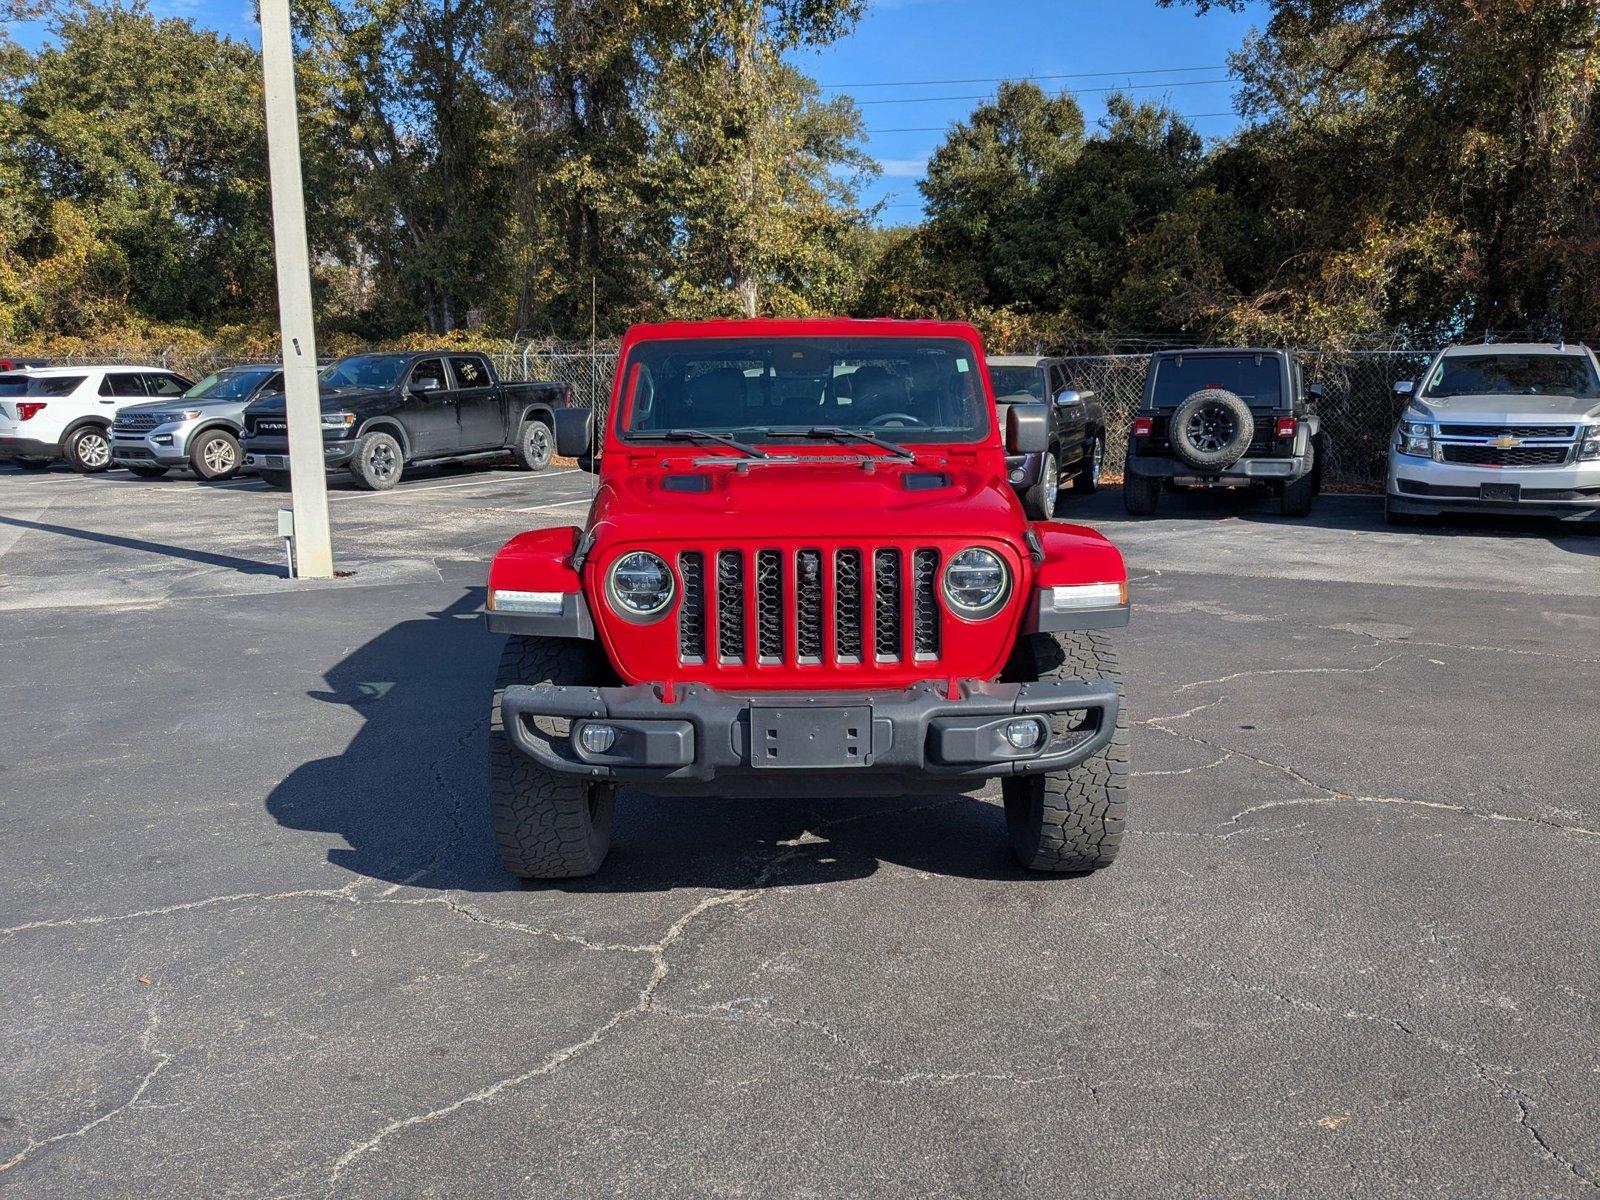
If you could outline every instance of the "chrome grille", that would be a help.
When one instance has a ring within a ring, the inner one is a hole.
[[[682,581],[683,596],[679,619],[680,658],[686,662],[704,662],[706,650],[706,635],[704,573],[704,555],[697,551],[689,551],[679,555],[679,571]]]
[[[931,549],[918,549],[914,555],[913,631],[916,656],[920,659],[938,658],[940,649],[940,612],[937,593],[938,553]]]

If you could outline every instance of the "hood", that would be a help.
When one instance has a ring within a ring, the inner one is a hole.
[[[240,398],[189,398],[181,396],[174,396],[160,400],[120,406],[118,413],[154,413],[176,411],[187,409],[203,409],[240,406],[244,401]]]
[[[780,540],[785,539],[894,539],[902,537],[965,537],[1021,543],[1023,519],[1018,501],[999,469],[987,470],[973,463],[926,455],[915,464],[874,457],[870,472],[854,456],[806,455],[792,461],[752,462],[745,471],[731,465],[697,466],[686,460],[632,467],[604,484],[597,496],[593,520],[606,540],[635,542]]]
[[[393,394],[386,390],[351,388],[325,388],[320,391],[320,406],[325,413],[351,408],[367,400],[386,398]],[[276,393],[251,402],[248,408],[250,413],[259,415],[284,413],[286,409],[286,399],[282,393]]]
[[[1493,395],[1466,395],[1412,399],[1410,408],[1422,411],[1439,421],[1488,424],[1507,423],[1535,418],[1576,423],[1589,418],[1600,418],[1600,399],[1550,395]]]

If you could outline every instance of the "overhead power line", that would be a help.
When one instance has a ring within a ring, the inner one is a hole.
[[[951,125],[931,127],[906,127],[871,129],[864,131],[869,135],[901,133],[945,133],[950,131]],[[1232,111],[1191,114],[1173,114],[1180,119],[1189,120],[1224,117],[1237,117],[1239,113]]]
[[[1174,88],[1226,84],[1232,84],[1234,80],[1226,78],[1137,84],[1070,90],[1072,96],[1120,92],[1130,90],[1161,88]],[[977,95],[963,95],[861,100],[856,101],[859,106],[897,104],[907,104],[983,100],[990,100],[994,98],[991,93]]]
[[[979,78],[925,80],[873,81],[844,84],[828,84],[818,85],[827,90],[845,90],[871,88],[925,86],[946,86],[1015,81],[1051,81],[1084,78],[1097,78],[1142,75],[1196,73],[1229,69],[1225,65],[1197,66],[1160,69],[1143,69],[1062,74],[1034,74]]]

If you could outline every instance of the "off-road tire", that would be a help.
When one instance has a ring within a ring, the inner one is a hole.
[[[138,465],[130,465],[125,468],[134,476],[144,479],[157,479],[168,475],[169,468],[164,466]]]
[[[1254,416],[1248,404],[1236,394],[1222,388],[1204,388],[1192,394],[1179,404],[1168,423],[1168,440],[1174,454],[1188,465],[1199,470],[1212,471],[1221,470],[1233,465],[1247,452],[1254,435]],[[1217,446],[1201,445],[1192,440],[1191,421],[1208,409],[1221,410],[1231,418],[1232,432],[1228,440]]]
[[[1310,516],[1317,491],[1317,468],[1315,446],[1310,446],[1307,454],[1312,460],[1310,467],[1300,478],[1284,484],[1279,494],[1280,515],[1292,518],[1304,518]]]
[[[1128,514],[1138,516],[1149,516],[1156,514],[1161,494],[1161,484],[1159,480],[1135,475],[1129,467],[1124,467],[1123,496],[1125,508]]]
[[[1094,436],[1090,443],[1078,469],[1074,474],[1071,481],[1071,491],[1076,495],[1093,495],[1098,489],[1100,475],[1103,469],[1105,446],[1105,438],[1102,432]]]
[[[52,464],[53,460],[46,458],[19,458],[12,461],[21,469],[38,471],[48,469]]]
[[[404,469],[404,452],[398,440],[392,435],[380,430],[361,435],[349,464],[350,475],[360,488],[375,491],[390,490],[401,480]]]
[[[1024,867],[1039,872],[1082,874],[1108,867],[1118,854],[1126,823],[1129,744],[1126,704],[1120,704],[1112,739],[1102,750],[1070,770],[1002,779],[1002,791],[1011,850]],[[1107,636],[1097,631],[1027,634],[1020,639],[1004,678],[1017,681],[1120,679],[1116,655]],[[1052,731],[1059,734],[1071,731],[1071,713],[1051,717]]]
[[[63,447],[63,454],[73,469],[82,474],[96,474],[109,470],[112,464],[109,435],[106,429],[97,425],[86,425],[74,430],[68,437]]]
[[[548,771],[515,748],[503,725],[501,701],[506,686],[543,683],[601,686],[616,680],[598,645],[588,641],[515,635],[507,637],[491,709],[488,739],[491,820],[503,863],[510,874],[529,879],[583,878],[598,871],[610,848],[615,787]],[[535,723],[547,735],[568,736],[571,723],[568,719],[542,718]]]
[[[243,455],[237,438],[225,429],[212,429],[206,431],[196,438],[190,454],[190,463],[193,470],[200,479],[210,481],[221,481],[230,479],[237,475],[243,464]]]
[[[521,424],[512,448],[513,457],[520,468],[531,471],[541,471],[548,467],[554,455],[554,433],[550,426],[540,419],[530,418]]]
[[[1387,525],[1398,528],[1411,528],[1422,524],[1422,519],[1415,514],[1399,511],[1394,505],[1393,498],[1386,493],[1385,498],[1385,521]]]
[[[1039,478],[1022,493],[1022,501],[1027,518],[1037,521],[1048,520],[1054,516],[1059,490],[1060,469],[1058,450],[1052,447],[1041,456]]]
[[[291,486],[291,475],[289,471],[283,470],[263,469],[257,471],[257,476],[270,487],[282,490],[288,490]]]

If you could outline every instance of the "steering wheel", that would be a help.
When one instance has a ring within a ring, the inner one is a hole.
[[[897,422],[901,425],[910,425],[925,427],[927,423],[919,418],[912,414],[900,412],[893,412],[882,414],[866,422],[867,427],[886,427],[892,422]]]

